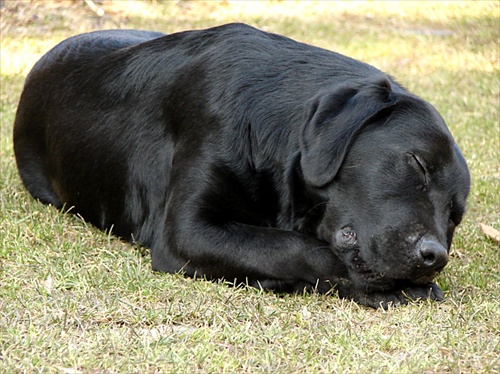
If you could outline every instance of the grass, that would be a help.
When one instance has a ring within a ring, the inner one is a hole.
[[[479,232],[479,221],[500,229],[500,202],[499,53],[500,7],[498,2],[284,2],[104,1],[105,18],[99,19],[81,2],[24,2],[7,0],[1,9],[0,244],[0,373],[154,373],[158,372],[205,373],[263,372],[278,373],[441,373],[500,372],[500,306],[499,246]],[[473,180],[467,215],[457,234],[449,266],[437,280],[447,294],[443,303],[419,303],[386,311],[368,309],[330,295],[277,295],[252,289],[234,289],[224,285],[151,272],[147,250],[130,246],[74,217],[33,201],[20,182],[13,157],[11,134],[17,102],[26,74],[37,59],[52,46],[70,35],[98,28],[146,28],[169,32],[215,25],[232,21],[240,21],[362,59],[397,77],[409,89],[433,103],[443,115],[469,163]]]

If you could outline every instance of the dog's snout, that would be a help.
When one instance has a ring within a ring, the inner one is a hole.
[[[448,260],[448,253],[446,249],[441,244],[436,241],[431,239],[423,238],[419,244],[419,253],[421,257],[421,263],[424,268],[435,270],[440,270],[447,264]]]

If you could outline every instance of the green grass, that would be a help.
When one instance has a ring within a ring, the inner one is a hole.
[[[500,8],[498,2],[317,2],[213,2],[105,1],[106,17],[99,22],[81,2],[21,2],[7,0],[1,10],[0,237],[0,372],[11,373],[154,373],[158,372],[205,373],[263,372],[295,373],[338,372],[441,373],[500,372],[500,334],[500,251],[498,245],[483,235],[477,225],[482,222],[500,229],[500,203],[499,52]],[[146,28],[169,32],[215,25],[232,21],[241,21],[364,60],[397,77],[409,89],[434,104],[443,115],[469,163],[473,180],[467,215],[457,234],[449,266],[437,280],[447,294],[443,303],[424,302],[385,311],[368,309],[330,295],[280,295],[151,272],[147,250],[130,246],[76,218],[34,201],[23,187],[16,170],[12,149],[11,132],[17,103],[26,74],[37,59],[54,44],[71,35],[98,27]]]

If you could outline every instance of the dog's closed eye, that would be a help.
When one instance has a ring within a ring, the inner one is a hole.
[[[410,158],[410,162],[418,171],[423,178],[424,184],[425,189],[428,185],[428,175],[425,162],[418,156],[412,153],[409,154]]]

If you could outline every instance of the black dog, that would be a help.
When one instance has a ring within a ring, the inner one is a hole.
[[[299,291],[305,288],[326,292],[335,286],[340,295],[372,307],[421,298],[442,299],[442,291],[431,280],[447,263],[454,228],[461,222],[470,182],[467,166],[442,118],[431,105],[416,97],[374,67],[341,55],[237,23],[204,30],[183,32],[165,36],[156,32],[130,31],[102,31],[75,36],[56,46],[37,63],[28,77],[20,100],[14,131],[15,154],[22,181],[35,198],[58,207],[65,206],[101,228],[150,247],[153,269],[171,273],[182,271],[188,275],[242,282],[277,291]]]

